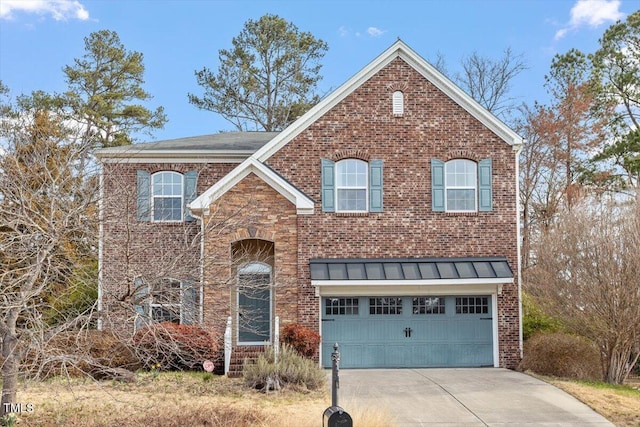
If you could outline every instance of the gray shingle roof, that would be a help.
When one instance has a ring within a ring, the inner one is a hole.
[[[418,258],[398,259],[394,258],[384,259],[310,259],[311,280],[426,280],[449,279],[480,279],[513,278],[513,273],[505,257],[468,257],[466,258]]]
[[[221,133],[173,139],[144,143],[139,143],[127,146],[107,148],[98,151],[98,155],[107,156],[111,155],[128,153],[135,154],[143,154],[149,152],[178,151],[219,152],[217,151],[227,152],[232,151],[255,152],[276,136],[280,132],[223,132]]]

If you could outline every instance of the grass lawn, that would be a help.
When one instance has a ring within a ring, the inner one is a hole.
[[[173,372],[156,374],[139,372],[135,383],[97,382],[86,379],[74,379],[70,381],[58,379],[41,382],[27,382],[20,385],[17,402],[33,404],[33,412],[19,414],[17,426],[83,426],[232,426],[236,427],[251,426],[317,426],[322,424],[322,414],[332,401],[327,391],[286,390],[277,392],[264,393],[247,389],[240,379],[233,379],[202,373]],[[377,427],[393,425],[388,416],[373,408],[348,408],[356,425]]]
[[[190,372],[154,373],[143,372],[137,374],[135,383],[121,383],[109,381],[96,382],[88,379],[57,379],[40,382],[27,382],[20,385],[17,402],[33,404],[33,411],[19,414],[17,426],[137,426],[265,426],[285,426],[308,427],[321,425],[323,412],[330,404],[330,396],[326,391],[288,390],[264,393],[247,389],[240,379],[231,379],[210,374]],[[601,383],[591,383],[539,377],[568,392],[607,418],[617,426],[640,426],[640,390],[630,386],[613,386]],[[393,426],[392,416],[376,408],[360,408],[348,407],[355,425],[371,427]]]
[[[635,427],[640,426],[640,388],[640,383],[628,385],[614,385],[603,383],[598,383],[568,380],[545,377],[540,378],[550,383],[572,395],[595,410],[617,426],[631,426]]]

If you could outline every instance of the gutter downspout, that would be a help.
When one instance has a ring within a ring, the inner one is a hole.
[[[199,265],[200,273],[200,293],[199,316],[199,322],[203,324],[204,312],[204,253],[205,245],[204,236],[205,228],[204,219],[204,215],[201,216],[196,214],[191,210],[190,206],[187,206],[190,212],[190,215],[200,221],[200,261],[199,259],[200,267]]]
[[[517,282],[518,292],[519,331],[519,345],[520,359],[523,359],[523,323],[522,300],[522,280],[521,276],[522,272],[521,261],[521,217],[520,212],[521,208],[520,203],[519,175],[520,171],[519,162],[519,156],[527,140],[522,139],[522,143],[515,148],[516,152],[515,155],[516,205],[517,245],[517,272],[518,278]]]
[[[103,221],[104,217],[103,212],[104,206],[103,202],[104,194],[104,166],[101,164],[99,178],[99,189],[98,212],[99,225],[98,258],[98,285],[97,308],[98,313],[97,328],[100,332],[103,328],[102,310],[103,304],[102,300],[103,296],[103,274],[102,270],[103,264],[103,248],[104,232]]]

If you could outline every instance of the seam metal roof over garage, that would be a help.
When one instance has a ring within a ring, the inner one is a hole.
[[[513,279],[513,273],[505,257],[469,257],[465,258],[414,258],[398,259],[394,258],[382,259],[310,259],[310,265],[311,281],[342,280],[395,280],[399,281],[406,280],[471,279]]]

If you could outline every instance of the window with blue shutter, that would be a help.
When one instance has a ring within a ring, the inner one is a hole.
[[[197,179],[198,175],[197,171],[187,171],[184,176],[184,203],[185,221],[192,221],[195,219],[190,215],[190,211],[187,207],[196,197]]]
[[[162,171],[152,174],[143,170],[137,170],[137,207],[136,216],[138,221],[146,222],[151,221],[162,222],[194,221],[186,206],[197,197],[197,181],[198,175],[197,171],[188,171],[184,175],[173,171]]]
[[[151,204],[150,193],[151,189],[150,178],[150,173],[143,170],[137,170],[137,205],[136,216],[138,221],[150,221],[151,215]]]
[[[321,164],[321,179],[322,183],[321,187],[322,209],[325,212],[335,212],[335,179],[334,162],[328,159],[322,159]]]
[[[358,159],[345,159],[338,162],[334,162],[328,159],[322,159],[321,181],[322,205],[323,212],[383,212],[383,160],[379,159],[372,160],[368,163]]]
[[[431,159],[432,197],[432,210],[438,212],[445,212],[445,185],[444,162],[437,159]]]
[[[197,315],[197,300],[196,287],[190,282],[181,282],[182,291],[181,312],[181,323],[189,325],[196,323]]]
[[[147,325],[149,313],[149,286],[145,284],[142,278],[139,277],[134,279],[133,299],[134,309],[136,313],[134,321],[134,331],[139,330]]]
[[[478,211],[492,211],[492,162],[490,158],[481,160],[478,164],[478,192],[479,196]]]
[[[432,175],[432,210],[438,212],[465,212],[492,211],[492,159],[486,158],[477,163],[466,159],[453,159],[447,162],[436,159],[431,159]]]
[[[383,160],[377,159],[371,161],[369,164],[369,208],[370,212],[383,212]]]

